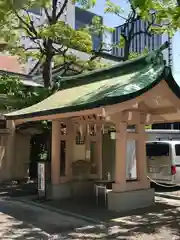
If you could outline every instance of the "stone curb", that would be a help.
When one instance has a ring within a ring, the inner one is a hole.
[[[34,206],[54,212],[65,215],[72,217],[78,218],[85,221],[90,222],[94,224],[103,224],[103,222],[97,219],[98,220],[88,217],[78,214],[63,210],[61,210],[51,206],[45,205],[31,201],[32,200],[17,198],[12,199],[11,200],[20,202],[30,205],[34,205]]]
[[[155,193],[155,196],[166,198],[170,199],[179,200],[180,200],[180,196],[176,196],[172,194],[159,193]]]

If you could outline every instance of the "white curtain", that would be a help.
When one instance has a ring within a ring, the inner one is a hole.
[[[127,141],[126,156],[126,179],[128,180],[132,179],[136,179],[137,178],[136,163],[136,141],[134,140],[129,140]]]

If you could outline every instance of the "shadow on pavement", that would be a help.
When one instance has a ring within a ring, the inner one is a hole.
[[[128,212],[120,213],[109,211],[103,207],[95,206],[92,202],[89,204],[86,202],[68,200],[62,201],[48,201],[41,204],[43,204],[55,207],[62,210],[85,216],[99,220],[100,224],[90,224],[85,227],[81,227],[77,228],[72,231],[68,231],[64,233],[65,239],[159,239],[159,232],[166,236],[161,239],[172,239],[172,236],[177,237],[176,239],[180,239],[180,210],[175,206],[164,204],[161,202],[157,202],[153,206],[149,207]],[[156,238],[147,238],[151,236],[156,236]],[[141,235],[141,238],[136,237]]]
[[[75,239],[79,240],[88,239],[125,239],[129,240],[133,239],[166,239],[164,240],[173,239],[180,239],[180,211],[177,207],[157,202],[156,204],[150,207],[121,214],[113,212],[106,211],[106,215],[99,215],[99,219],[105,222],[94,224],[80,221],[77,219],[72,219],[75,223],[71,222],[67,223],[69,221],[67,216],[61,216],[61,218],[57,217],[56,213],[47,213],[44,216],[43,209],[36,211],[36,206],[33,212],[31,207],[24,209],[13,211],[9,208],[4,208],[0,211],[10,216],[12,223],[8,230],[3,228],[4,234],[4,239],[8,238],[11,239],[10,235],[14,236],[13,239],[51,239],[44,235],[43,236],[43,231],[49,234],[62,236],[53,239]],[[24,221],[31,225],[27,227]],[[23,229],[18,235],[18,231]],[[89,212],[92,211],[90,207]],[[100,210],[96,215],[100,213]],[[17,219],[19,223],[16,223]],[[160,234],[163,234],[164,238]]]
[[[128,214],[120,215],[113,219],[109,219],[105,224],[84,227],[77,229],[64,235],[69,239],[125,239],[129,240],[132,239],[164,239],[168,240],[173,239],[180,239],[180,213],[176,207],[164,205],[164,204],[157,203],[156,205],[146,209],[142,209],[141,211],[135,211]]]
[[[79,199],[74,200],[46,201],[40,203],[44,206],[53,206],[53,207],[61,210],[70,212],[89,217],[100,221],[96,224],[89,223],[69,216],[61,215],[61,218],[56,212],[43,213],[44,209],[36,210],[39,208],[30,206],[23,210],[17,209],[13,211],[9,208],[0,208],[1,212],[7,214],[14,223],[7,229],[3,228],[4,234],[4,239],[11,239],[10,235],[15,236],[13,239],[21,240],[22,239],[51,239],[46,235],[42,231],[52,235],[57,235],[57,237],[52,239],[74,239],[80,240],[87,239],[125,239],[123,240],[144,239],[148,240],[163,239],[167,240],[174,239],[180,239],[180,208],[161,202],[157,202],[153,206],[129,212],[120,213],[109,211],[102,206],[96,206],[94,199],[88,199],[88,201],[83,201]],[[17,192],[15,195],[10,189],[9,195],[13,196],[17,196]],[[37,198],[30,200],[38,202]],[[28,228],[24,222],[29,223]],[[15,218],[20,223],[15,223]]]

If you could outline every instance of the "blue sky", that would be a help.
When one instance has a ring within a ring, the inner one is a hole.
[[[96,5],[91,11],[99,15],[103,16],[104,23],[106,26],[113,27],[120,25],[124,23],[124,20],[120,18],[114,14],[104,14],[105,2],[107,1],[103,0],[95,0],[97,1]],[[128,0],[120,0],[122,1],[116,0],[112,0],[112,2],[118,5],[119,5],[120,2],[120,5],[124,11],[124,16],[128,16],[127,15],[129,12],[129,7]]]

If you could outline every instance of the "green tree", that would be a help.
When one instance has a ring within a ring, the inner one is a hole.
[[[0,77],[0,110],[8,110],[8,111],[17,109],[21,109],[21,108],[30,106],[44,99],[53,93],[53,90],[51,89],[39,87],[31,87],[25,86],[19,78],[11,76],[5,74],[1,76]]]
[[[124,11],[121,7],[120,5],[115,4],[110,0],[106,0],[105,8],[104,10],[106,14],[114,14],[118,16],[119,18],[124,20],[124,22],[120,36],[120,41],[114,44],[113,47],[117,47],[125,49],[124,50],[124,55],[122,56],[117,57],[118,62],[119,61],[125,61],[129,59],[135,58],[141,55],[146,54],[147,54],[148,50],[149,49],[142,49],[141,53],[133,52],[132,53],[130,48],[132,43],[137,37],[142,35],[151,37],[152,33],[152,32],[151,28],[155,21],[155,15],[150,15],[152,16],[147,19],[146,20],[147,24],[145,29],[137,31],[135,30],[136,24],[135,26],[136,21],[142,19],[142,17],[139,13],[138,9],[136,8],[135,7],[133,0],[128,0],[127,2],[130,6],[130,11],[127,17]],[[109,56],[105,53],[99,51],[98,55],[107,58],[116,60],[115,59],[115,58],[111,56]],[[118,23],[115,24],[118,25]]]
[[[69,70],[75,74],[83,69],[91,70],[100,66],[92,49],[91,33],[96,31],[96,34],[102,32],[105,28],[101,26],[99,20],[94,21],[93,27],[86,28],[75,30],[61,18],[66,15],[66,7],[71,0],[65,0],[60,2],[57,0],[41,0],[37,1],[33,0],[26,0],[22,1],[18,0],[0,0],[0,25],[1,29],[0,38],[4,39],[8,44],[6,50],[12,54],[19,55],[21,61],[27,61],[29,57],[38,61],[38,63],[42,65],[42,73],[45,87],[52,87],[52,62],[59,63],[59,70],[62,70],[62,75],[66,74]],[[31,14],[29,13],[29,9],[41,9],[45,19],[37,25],[34,21]],[[70,49],[73,49],[90,54],[88,59],[85,63],[70,51]],[[89,1],[77,0],[72,1],[77,2],[87,9],[93,6],[95,2],[94,0]],[[21,44],[20,39],[22,36],[30,42],[29,46],[25,46]]]
[[[139,0],[133,0],[133,3],[134,7],[139,14],[145,19],[149,19],[153,11],[156,15],[155,27],[154,25],[152,30],[158,33],[162,33],[166,32],[170,34],[170,36],[174,34],[174,32],[178,30],[180,27],[180,0],[162,0],[164,1],[158,0],[145,0],[147,1]]]

